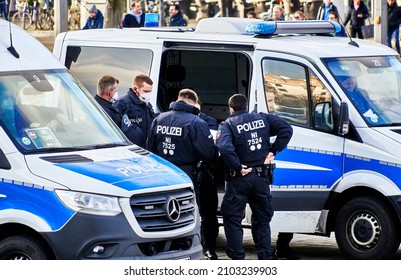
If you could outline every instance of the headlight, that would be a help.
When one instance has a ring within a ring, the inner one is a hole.
[[[122,212],[116,197],[112,197],[79,192],[59,190],[56,190],[55,192],[61,201],[69,208],[77,212],[91,214],[95,215],[114,216]]]

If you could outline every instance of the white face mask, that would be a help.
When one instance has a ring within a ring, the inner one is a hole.
[[[151,93],[144,93],[140,95],[139,98],[142,102],[147,103],[150,101],[151,97]]]
[[[118,99],[119,95],[118,96],[118,91],[116,91],[113,96],[112,99],[112,100],[116,101]]]

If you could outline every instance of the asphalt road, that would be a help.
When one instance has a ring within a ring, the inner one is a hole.
[[[336,243],[334,235],[333,233],[331,237],[329,237],[301,234],[294,234],[294,237],[289,246],[298,254],[302,256],[302,260],[348,260],[341,253]],[[243,244],[246,255],[246,260],[257,260],[257,257],[253,250],[253,243],[250,229],[244,229],[244,240]],[[229,260],[229,259],[225,252],[226,245],[226,241],[223,227],[221,226],[219,231],[219,235],[217,241],[217,248],[216,252],[220,260]],[[401,249],[399,249],[395,256],[391,259],[396,260],[401,260]],[[277,233],[272,233],[272,244],[274,248],[277,237]]]

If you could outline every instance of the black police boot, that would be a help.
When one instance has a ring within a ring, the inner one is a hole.
[[[217,254],[213,251],[208,250],[206,251],[205,251],[204,255],[204,259],[209,260],[217,260],[218,258]]]
[[[302,258],[301,256],[300,256],[293,250],[289,247],[287,247],[287,248],[275,250],[274,256],[275,255],[276,255],[278,259],[298,260]]]

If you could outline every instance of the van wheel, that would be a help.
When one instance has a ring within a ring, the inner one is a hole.
[[[41,242],[31,237],[23,235],[17,235],[8,237],[0,241],[0,259],[5,260],[47,260],[51,259],[49,253],[45,249]]]
[[[351,259],[385,259],[393,256],[399,247],[400,241],[397,225],[391,216],[389,208],[382,202],[372,197],[359,197],[351,200],[342,207],[338,214],[335,226],[335,232],[337,243],[342,253],[347,257]]]

